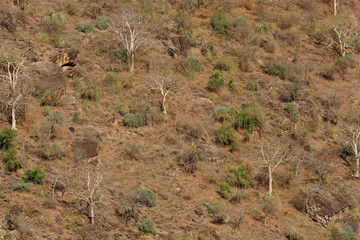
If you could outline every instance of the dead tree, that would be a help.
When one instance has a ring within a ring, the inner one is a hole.
[[[278,144],[280,143],[276,144],[276,145],[267,141],[259,141],[260,149],[262,157],[262,161],[263,163],[259,165],[266,168],[267,168],[269,181],[268,182],[268,190],[269,196],[272,196],[273,186],[273,174],[276,169],[282,164],[283,164],[286,159],[289,149],[287,146],[285,149]]]
[[[148,32],[148,23],[142,15],[132,10],[121,13],[121,18],[118,18],[114,25],[114,30],[118,35],[118,39],[124,46],[126,50],[128,65],[129,63],[129,71],[133,72],[135,61],[135,53],[138,48],[150,37],[150,32]]]
[[[348,136],[349,143],[353,152],[355,159],[356,163],[355,176],[357,178],[359,178],[360,157],[360,151],[359,147],[360,143],[360,124],[356,124],[358,125],[354,125],[347,128]]]
[[[21,58],[21,61],[15,62],[10,61],[8,57],[5,54],[2,69],[0,64],[0,103],[3,103],[8,110],[9,107],[11,111],[12,125],[12,129],[17,131],[16,124],[16,113],[19,107],[23,104],[29,90],[29,77],[25,74],[24,69],[25,60]]]
[[[341,1],[339,0],[334,0],[333,6],[334,8],[334,16],[337,16],[337,10],[339,6]]]
[[[165,71],[161,74],[155,74],[151,77],[153,81],[154,86],[150,84],[151,89],[156,90],[161,94],[161,107],[162,111],[166,116],[167,112],[167,97],[170,92],[177,88],[177,79],[174,79],[176,78]]]
[[[92,225],[93,223],[94,225],[95,212],[95,208],[96,204],[100,202],[101,197],[96,194],[98,189],[99,189],[101,181],[102,181],[103,175],[99,173],[96,175],[96,179],[94,183],[92,185],[92,181],[90,172],[88,172],[87,179],[86,190],[82,192],[78,192],[73,189],[70,192],[71,194],[74,198],[85,202],[89,208],[88,218],[89,217]]]
[[[349,52],[353,51],[351,44],[355,37],[359,35],[358,28],[358,21],[357,17],[353,14],[349,14],[351,15],[340,15],[335,17],[330,26],[330,36],[331,42],[328,46],[332,46],[333,44],[337,46],[342,57],[346,57],[344,56]]]

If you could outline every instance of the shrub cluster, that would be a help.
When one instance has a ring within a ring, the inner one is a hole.
[[[8,171],[15,171],[20,167],[20,163],[16,158],[17,154],[17,150],[13,145],[14,140],[17,135],[15,131],[10,128],[3,128],[0,132],[0,149],[4,152],[4,156],[5,166]]]
[[[154,224],[152,220],[148,219],[144,219],[141,224],[139,228],[140,230],[141,231],[145,233],[151,233],[155,235],[157,234],[157,232],[154,226]]]
[[[147,125],[148,119],[148,113],[138,112],[133,114],[131,113],[129,113],[124,115],[124,119],[123,121],[125,126],[132,127],[130,128],[135,128]]]
[[[81,32],[88,33],[94,32],[94,28],[92,23],[90,22],[78,22],[76,25],[76,29]]]
[[[135,196],[136,201],[141,203],[150,207],[152,207],[156,205],[156,197],[155,193],[151,190],[147,188],[143,187],[138,189],[137,190]]]
[[[213,74],[210,77],[209,81],[206,86],[206,89],[209,91],[213,92],[217,92],[223,84],[224,83],[224,79],[221,72],[219,70],[215,70]]]
[[[223,8],[219,8],[214,11],[211,20],[211,24],[213,28],[213,32],[214,32],[216,36],[221,37],[230,35],[231,32],[232,34],[233,29],[233,25],[227,18],[225,10]]]
[[[108,29],[108,28],[113,26],[113,22],[112,19],[106,16],[101,16],[96,19],[95,27],[96,27],[101,30],[105,30]]]
[[[41,184],[43,179],[45,178],[45,174],[43,170],[42,171],[40,167],[35,167],[32,169],[27,170],[24,176],[22,176],[23,179],[28,182],[32,182],[36,184]]]

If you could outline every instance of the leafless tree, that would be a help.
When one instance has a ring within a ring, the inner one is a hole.
[[[24,103],[24,99],[26,98],[29,91],[29,84],[30,82],[28,76],[25,74],[24,69],[25,59],[19,60],[21,61],[13,62],[9,59],[7,55],[4,55],[3,69],[0,68],[0,103],[4,104],[6,108],[10,108],[11,112],[12,122],[12,129],[17,131],[16,124],[16,113],[19,107]]]
[[[165,71],[163,73],[159,74],[153,74],[151,77],[153,82],[153,86],[150,83],[151,89],[158,91],[161,95],[161,105],[162,111],[166,116],[167,112],[167,97],[170,92],[177,88],[178,79],[177,79],[172,75]]]
[[[334,16],[337,16],[337,10],[341,2],[341,0],[334,0],[333,6],[334,8]]]
[[[119,34],[118,39],[124,46],[126,50],[129,67],[129,71],[133,73],[135,61],[135,53],[138,48],[150,37],[150,33],[148,30],[148,23],[145,19],[144,16],[138,13],[133,10],[129,10],[121,13],[121,16],[115,21],[114,28],[115,33]]]
[[[282,164],[283,164],[287,157],[288,153],[290,149],[287,147],[285,148],[280,145],[280,143],[275,144],[265,140],[261,141],[258,141],[260,148],[262,158],[261,159],[262,164],[259,166],[267,168],[268,172],[269,183],[268,184],[268,190],[269,196],[272,196],[273,186],[273,174],[276,169]]]
[[[87,188],[85,191],[81,192],[75,191],[74,189],[70,190],[71,195],[75,198],[77,199],[85,202],[89,208],[89,217],[92,225],[93,223],[94,225],[95,211],[95,205],[101,201],[101,196],[98,196],[97,191],[103,178],[103,174],[97,173],[95,182],[93,183],[92,177],[90,172],[88,172],[87,179],[86,188]]]
[[[360,143],[360,124],[353,124],[353,125],[347,128],[348,136],[348,140],[352,150],[353,150],[354,155],[356,163],[355,176],[357,178],[359,178],[360,157],[360,151],[359,147]]]
[[[358,21],[357,17],[353,14],[344,14],[335,17],[330,26],[330,33],[331,42],[328,46],[332,46],[333,44],[337,46],[341,55],[341,56],[345,56],[347,52],[349,52],[353,51],[353,49],[350,44],[355,37],[359,35],[358,26]]]

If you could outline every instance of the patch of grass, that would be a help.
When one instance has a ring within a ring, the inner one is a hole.
[[[155,193],[151,190],[147,188],[143,187],[138,189],[137,190],[135,196],[136,201],[141,203],[150,207],[152,207],[156,205],[156,197]]]
[[[191,56],[186,60],[185,65],[185,72],[187,77],[191,79],[195,79],[197,73],[201,71],[202,64],[201,62],[198,58]]]
[[[228,182],[224,181],[220,181],[218,184],[220,190],[219,191],[220,196],[225,199],[229,199],[231,196],[230,186]]]
[[[299,112],[298,107],[298,105],[294,102],[289,102],[291,103],[287,103],[286,108],[286,110],[291,117],[297,117]]]
[[[31,186],[31,184],[29,183],[22,183],[18,182],[13,185],[13,190],[16,191],[24,192],[25,191],[29,191]]]
[[[264,70],[265,73],[270,75],[277,76],[282,79],[284,79],[288,78],[289,74],[288,75],[288,70],[286,66],[280,62],[275,60],[271,60],[267,62],[265,67]]]
[[[20,169],[20,162],[17,160],[10,160],[6,162],[5,167],[8,171],[16,171],[19,167]]]
[[[117,110],[120,115],[123,116],[130,113],[130,112],[129,108],[127,104],[123,102],[120,102],[118,106],[117,105]]]
[[[124,154],[131,158],[131,159],[135,159],[137,160],[139,156],[140,152],[140,145],[136,143],[127,143],[125,147],[124,148]]]
[[[58,144],[55,143],[51,145],[48,142],[42,141],[36,146],[35,150],[35,154],[36,152],[37,156],[45,160],[49,160],[56,159],[54,158],[60,159],[65,156],[65,152],[62,147]]]
[[[73,112],[72,118],[72,122],[75,124],[81,124],[80,115],[80,113],[79,112],[75,112],[74,114]]]
[[[112,19],[106,16],[101,16],[96,19],[95,27],[101,30],[105,30],[108,29],[108,28],[113,26],[113,22]]]
[[[206,89],[211,92],[217,92],[223,84],[224,83],[224,79],[221,72],[219,70],[215,70],[211,76],[210,77],[209,81],[206,86]]]
[[[122,83],[123,83],[123,79],[122,78],[118,73],[114,72],[107,72],[104,80],[104,84],[109,87],[113,88],[117,88],[121,87]]]
[[[40,105],[43,106],[59,106],[61,102],[60,103],[61,98],[64,93],[64,91],[62,90],[47,90],[45,91],[41,91],[38,96],[40,100]]]
[[[144,219],[141,224],[139,228],[140,230],[141,231],[145,233],[152,233],[154,235],[158,234],[157,233],[156,229],[155,229],[153,221],[149,219]]]
[[[36,184],[41,184],[43,179],[45,178],[45,172],[39,167],[34,167],[33,169],[29,169],[26,171],[24,176],[22,176],[23,179],[28,182],[32,182]]]
[[[145,126],[147,123],[147,115],[144,113],[137,113],[133,114],[129,113],[124,115],[124,125],[132,128],[136,128],[138,127]]]
[[[219,122],[222,122],[226,120],[230,120],[230,117],[228,113],[228,109],[225,107],[217,107],[214,112],[214,116],[213,114],[215,120]]]
[[[260,88],[259,87],[258,83],[254,80],[250,80],[252,79],[248,80],[248,81],[245,88],[247,89],[245,90],[252,91],[256,91]]]
[[[255,127],[257,126],[262,127],[265,121],[265,119],[264,114],[262,110],[258,105],[254,104],[253,105],[249,105],[244,108],[243,110],[239,111],[235,109],[230,113],[232,116],[233,121],[233,125],[235,129],[247,129],[250,134],[253,132]]]
[[[78,22],[76,25],[76,29],[81,32],[87,33],[91,33],[94,32],[94,28],[92,23],[90,22]]]
[[[248,25],[247,19],[245,17],[241,16],[237,16],[234,20],[233,22],[233,26],[236,28],[239,27],[243,27]]]
[[[79,90],[80,94],[80,97],[84,99],[88,99],[92,101],[98,101],[101,97],[101,91],[99,87],[95,84],[90,84],[92,85],[84,86]]]
[[[254,186],[254,182],[250,179],[250,175],[247,169],[247,166],[243,164],[241,164],[237,167],[232,167],[229,172],[229,174],[225,176],[223,181],[227,182],[228,183],[232,186],[240,188],[248,188]]]
[[[352,229],[350,228],[352,227],[346,226],[340,227],[339,225],[335,224],[330,228],[331,239],[336,240],[356,240],[356,235]]]

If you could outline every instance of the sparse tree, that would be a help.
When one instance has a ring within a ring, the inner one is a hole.
[[[25,59],[16,62],[12,62],[7,55],[4,55],[4,59],[2,64],[0,64],[0,103],[4,104],[6,108],[11,110],[12,124],[12,129],[17,131],[16,124],[16,114],[19,107],[24,103],[24,99],[26,98],[29,91],[29,84],[30,82],[28,76],[25,74],[24,69]]]
[[[118,18],[114,25],[114,30],[118,35],[118,39],[124,46],[126,50],[128,65],[129,63],[129,71],[133,73],[135,61],[135,53],[140,46],[150,37],[150,33],[148,30],[148,23],[144,17],[144,16],[132,10],[122,12],[120,19]]]
[[[334,0],[333,6],[334,8],[334,16],[337,16],[337,10],[340,4],[341,0]]]
[[[342,14],[344,15],[339,15],[334,18],[330,25],[330,33],[329,31],[331,42],[329,46],[335,45],[338,49],[342,57],[346,57],[344,56],[349,52],[353,51],[351,44],[355,37],[359,35],[358,26],[358,21],[357,17],[353,14],[346,14],[348,15]]]
[[[167,100],[168,94],[172,91],[177,88],[177,84],[178,80],[172,75],[165,71],[161,74],[156,74],[152,75],[153,85],[150,84],[151,88],[154,90],[158,91],[161,95],[161,105],[162,111],[166,116],[167,112]]]
[[[360,126],[359,124],[353,125],[347,128],[348,136],[349,143],[353,152],[355,159],[356,163],[355,176],[357,178],[359,178],[360,157],[360,151],[359,147],[360,143]]]
[[[103,175],[97,172],[96,179],[93,184],[92,182],[93,182],[90,172],[89,171],[87,177],[86,190],[82,192],[75,191],[73,188],[70,192],[74,198],[85,202],[89,208],[89,217],[92,225],[93,224],[95,223],[94,217],[95,219],[95,207],[101,200],[101,196],[98,195],[97,192],[100,186],[100,184],[103,178]]]
[[[280,143],[275,144],[265,140],[263,141],[259,141],[260,149],[262,158],[261,159],[262,164],[259,165],[262,167],[267,168],[269,181],[268,182],[268,190],[269,196],[272,196],[273,186],[273,174],[276,169],[282,164],[283,164],[287,157],[288,153],[290,149],[288,147],[284,148],[285,147],[280,146]]]

